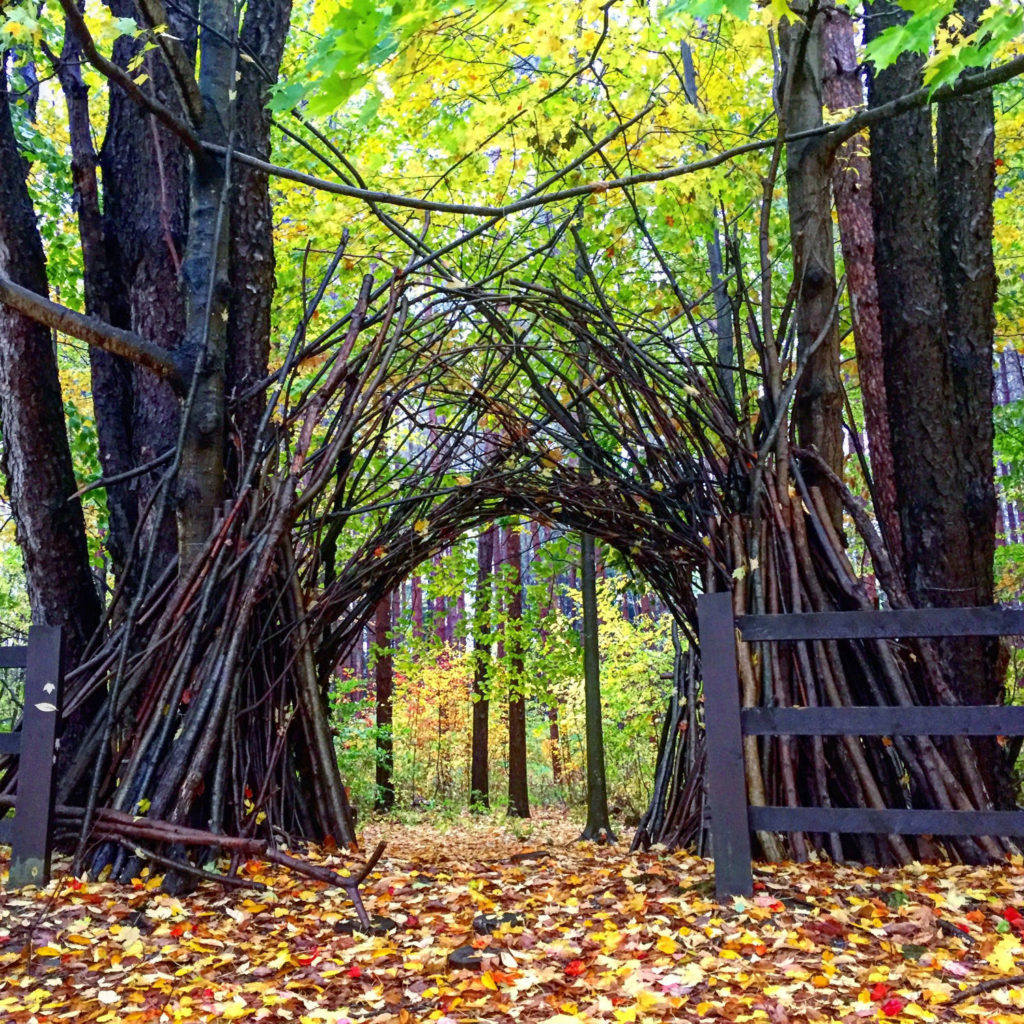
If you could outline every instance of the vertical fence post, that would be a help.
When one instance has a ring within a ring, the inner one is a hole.
[[[32,626],[30,630],[25,675],[25,701],[23,717],[11,865],[7,888],[13,889],[28,885],[44,885],[49,881],[53,814],[55,745],[61,706],[63,681],[61,631],[58,627]]]
[[[698,600],[699,636],[704,695],[707,753],[707,780],[715,874],[716,896],[720,899],[734,895],[749,895],[752,891],[751,847],[740,713],[740,693],[736,659],[736,638],[731,593],[703,594]]]

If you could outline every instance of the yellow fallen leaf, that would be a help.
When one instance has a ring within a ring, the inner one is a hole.
[[[993,950],[987,957],[988,963],[1002,973],[1009,974],[1016,972],[1016,964],[1023,951],[1018,940],[1012,936],[1006,936],[999,940]]]
[[[667,954],[675,953],[679,948],[678,944],[671,936],[665,935],[661,935],[656,942],[656,948],[661,952]]]

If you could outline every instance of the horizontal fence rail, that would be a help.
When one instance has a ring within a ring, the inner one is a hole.
[[[1024,708],[995,706],[741,707],[737,662],[737,631],[745,642],[1024,635],[1024,611],[993,608],[970,608],[837,612],[733,617],[731,593],[701,595],[698,601],[708,755],[708,797],[718,898],[752,893],[750,830],[830,833],[1024,837],[1024,812],[814,807],[752,807],[748,806],[743,755],[743,736],[857,735],[862,736],[1024,736]]]
[[[18,778],[14,817],[0,818],[0,843],[12,845],[11,866],[6,888],[14,889],[29,885],[43,885],[49,881],[54,797],[54,765],[62,696],[63,676],[61,629],[55,627],[32,626],[29,630],[28,646],[0,648],[0,668],[25,668],[24,707],[20,731],[0,733],[0,754],[19,757]]]

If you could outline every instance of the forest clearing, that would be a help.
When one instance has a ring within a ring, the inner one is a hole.
[[[0,834],[6,890],[0,897],[0,1018],[24,1024],[58,1021],[681,1021],[1024,1020],[1024,34],[1022,0],[0,0]]]
[[[708,862],[664,851],[629,856],[623,848],[577,843],[581,822],[544,814],[516,830],[499,821],[461,817],[444,826],[388,822],[366,827],[364,847],[386,838],[390,847],[366,886],[370,910],[394,929],[378,936],[339,931],[338,924],[352,921],[351,907],[337,889],[284,876],[257,860],[245,865],[240,877],[266,885],[265,890],[222,892],[211,886],[177,898],[161,893],[157,878],[139,878],[128,887],[58,878],[48,893],[0,896],[0,1014],[12,1024],[51,1021],[111,1022],[259,1020],[315,1024],[520,1021],[526,1024],[709,1022],[969,1021],[978,1024],[1012,1024],[1024,1017],[1024,917],[1024,866],[982,868],[916,865],[901,870],[790,863],[759,868],[755,896],[723,907],[714,902]],[[318,850],[314,858],[350,859]],[[494,933],[479,934],[485,917]]]

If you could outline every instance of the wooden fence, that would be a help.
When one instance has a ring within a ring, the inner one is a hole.
[[[25,669],[24,708],[20,731],[0,733],[0,754],[20,757],[14,817],[0,818],[0,843],[12,845],[11,866],[6,888],[13,889],[28,885],[44,885],[49,881],[54,797],[54,765],[63,683],[61,630],[56,627],[33,626],[29,630],[28,646],[0,647],[0,668],[21,668]]]
[[[1024,735],[1024,707],[991,706],[741,707],[737,662],[737,633],[746,642],[802,641],[1017,635],[1024,634],[1024,611],[993,608],[967,608],[787,614],[733,617],[731,593],[717,593],[700,596],[698,606],[708,759],[708,803],[718,899],[752,893],[750,830],[961,836],[1024,836],[1024,811],[970,811],[777,806],[753,807],[748,806],[743,754],[744,735],[780,736],[837,735],[881,736],[906,735],[954,736]]]

